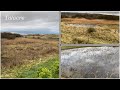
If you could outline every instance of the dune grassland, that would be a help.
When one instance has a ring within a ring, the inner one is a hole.
[[[80,47],[76,48],[76,46],[74,47],[70,49],[69,49],[65,47],[64,48],[61,53],[61,77],[64,78],[119,78],[119,47]]]
[[[18,37],[12,34],[8,33],[2,33],[1,36],[2,36],[1,43],[2,44],[1,47],[2,51],[1,52],[1,71],[2,78],[58,78],[59,76],[59,67],[58,50],[58,35],[53,34],[49,35],[51,34],[42,35],[38,34],[29,35],[25,35],[19,36],[18,34]]]
[[[61,40],[62,44],[118,44],[119,42],[119,16],[107,15],[97,14],[75,13],[68,13],[62,12],[61,23]]]

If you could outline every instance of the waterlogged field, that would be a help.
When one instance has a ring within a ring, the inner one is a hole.
[[[59,68],[58,51],[58,40],[56,39],[51,39],[45,38],[47,39],[34,38],[35,36],[31,35],[33,36],[26,36],[18,38],[12,39],[2,39],[1,41],[2,47],[1,45],[2,50],[1,55],[1,70],[2,78],[58,78],[59,76]],[[52,35],[56,37],[58,35]],[[50,35],[46,36],[48,35],[44,36],[46,35],[43,36],[47,37]],[[32,38],[27,38],[30,37]],[[39,37],[41,37],[40,35]]]
[[[62,18],[61,23],[61,40],[62,44],[118,44],[119,42],[119,21],[117,20],[109,20],[97,19],[93,19],[77,18]]]
[[[84,47],[78,48],[74,47],[70,49],[69,49],[65,47],[62,49],[66,49],[67,50],[62,50],[61,55],[61,74],[62,78],[119,78],[119,47]]]

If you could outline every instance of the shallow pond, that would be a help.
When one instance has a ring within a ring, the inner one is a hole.
[[[69,24],[69,26],[82,27],[89,27],[87,28],[98,26],[95,24]]]

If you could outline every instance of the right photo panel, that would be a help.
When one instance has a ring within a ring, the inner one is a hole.
[[[114,11],[109,12],[105,11],[97,12],[99,11],[62,11],[61,14],[61,60],[61,78],[85,78],[119,78],[119,44],[120,46],[119,41],[119,12],[116,11],[112,12]]]

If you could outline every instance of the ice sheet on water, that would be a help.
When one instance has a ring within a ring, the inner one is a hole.
[[[65,71],[72,73],[71,76],[74,72],[74,70],[78,71],[75,73],[79,72],[80,75],[81,69],[82,70],[87,70],[83,72],[90,71],[90,67],[91,68],[91,72],[95,72],[96,71],[92,69],[95,69],[97,70],[98,67],[98,71],[102,73],[108,72],[111,73],[117,73],[117,74],[116,78],[117,77],[119,72],[119,47],[88,47],[84,48],[80,48],[67,50],[63,50],[61,54],[61,60],[62,74],[64,71],[64,75],[68,76],[70,75],[65,74]],[[70,71],[71,69],[72,67],[72,71]],[[75,74],[78,76],[79,76],[79,75]]]

